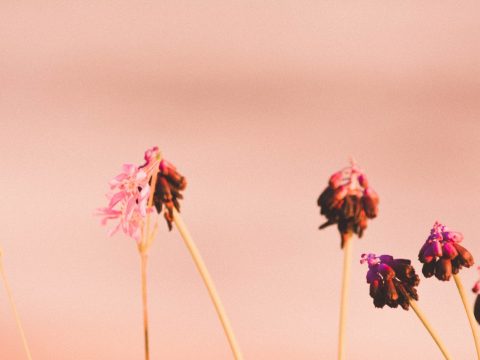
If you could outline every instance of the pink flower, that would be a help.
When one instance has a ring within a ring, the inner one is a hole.
[[[444,281],[448,281],[452,274],[457,274],[463,266],[468,268],[474,264],[474,259],[469,251],[459,244],[463,239],[463,234],[449,229],[445,226],[438,222],[435,222],[429,236],[419,252],[419,261],[423,263],[422,273],[428,278],[434,275],[440,280]]]
[[[161,158],[160,150],[156,146],[146,150],[144,157],[145,163],[138,167],[132,164],[123,164],[122,172],[110,181],[110,188],[111,192],[107,195],[109,202],[107,207],[98,209],[98,215],[103,217],[101,222],[103,226],[110,220],[118,220],[118,224],[108,233],[112,235],[120,229],[138,242],[142,241],[142,234],[147,214],[153,211],[153,207],[148,207],[152,180],[156,173],[157,176],[153,197],[153,205],[159,214],[165,205],[164,216],[170,230],[172,229],[173,209],[180,211],[179,199],[184,198],[180,192],[186,188],[186,179],[180,175],[172,164]]]
[[[138,242],[141,240],[141,234],[145,218],[148,211],[147,207],[147,203],[150,191],[150,187],[148,183],[149,177],[145,171],[132,164],[124,164],[122,168],[122,172],[110,181],[110,188],[111,192],[107,195],[109,202],[107,207],[98,209],[98,215],[103,216],[101,223],[104,225],[110,220],[119,220],[119,223],[108,234],[112,235],[120,229],[126,234],[133,238]]]

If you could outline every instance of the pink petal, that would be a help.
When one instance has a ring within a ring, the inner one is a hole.
[[[117,193],[116,193],[112,196],[110,200],[109,205],[110,208],[114,207],[117,203],[124,199],[126,196],[127,195],[125,191],[121,191]]]

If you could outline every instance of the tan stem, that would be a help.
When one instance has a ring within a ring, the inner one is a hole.
[[[446,349],[445,346],[436,333],[421,310],[420,310],[416,301],[410,298],[409,301],[410,305],[426,329],[430,334],[442,353],[446,360],[450,360],[451,358]]]
[[[9,300],[16,322],[22,341],[25,352],[28,359],[32,360],[31,354],[28,345],[20,319],[13,296],[13,294],[6,276],[3,265],[3,254],[0,248],[0,270],[3,281]]]
[[[151,212],[149,211],[146,218],[146,231],[144,231],[144,235],[142,239],[141,245],[142,251],[140,252],[147,251],[149,247],[150,247],[154,237],[150,232],[150,216]],[[149,198],[147,204],[147,209],[149,210],[152,208],[155,190],[158,177],[158,170],[157,168],[152,177]],[[156,230],[154,228],[154,233]]]
[[[477,358],[480,359],[480,345],[478,331],[476,322],[474,316],[472,307],[468,300],[467,295],[460,278],[458,274],[454,274],[453,276],[458,290],[464,306],[468,319],[471,329],[475,344],[477,354]]]
[[[149,344],[148,321],[148,313],[147,290],[147,261],[148,257],[146,253],[141,254],[141,272],[142,292],[143,314],[144,335],[145,355],[145,360],[149,360],[150,356],[149,355]]]
[[[238,360],[244,359],[242,355],[226,313],[220,299],[213,282],[202,258],[187,228],[178,212],[174,208],[173,215],[174,222],[182,237],[187,247],[204,282],[222,325],[232,351],[235,359]]]
[[[339,319],[338,346],[338,359],[343,360],[345,355],[344,353],[345,349],[345,333],[347,314],[350,277],[351,256],[352,248],[352,243],[353,243],[351,234],[342,234],[343,249],[344,253],[343,268],[343,272],[341,294],[340,316]]]

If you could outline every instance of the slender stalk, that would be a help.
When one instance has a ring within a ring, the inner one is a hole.
[[[138,244],[138,248],[141,259],[141,274],[142,294],[143,316],[144,336],[145,356],[145,360],[150,360],[149,343],[148,316],[147,278],[147,270],[148,250],[156,234],[157,228],[157,223],[155,223],[153,231],[150,233],[150,211],[147,215],[145,226],[142,230],[142,235],[140,243]],[[155,171],[152,177],[151,184],[151,188],[147,205],[149,209],[152,208],[154,194],[158,175],[158,171]]]
[[[178,212],[174,208],[173,215],[174,222],[182,237],[185,243],[206,286],[219,318],[223,327],[225,333],[234,356],[235,360],[242,360],[243,356],[242,355],[226,313],[220,299],[213,282],[202,258],[187,228]]]
[[[145,253],[141,253],[141,271],[142,291],[143,313],[144,336],[145,354],[145,360],[149,360],[150,357],[149,352],[149,344],[148,321],[148,314],[147,291],[147,263],[148,255]]]
[[[31,354],[28,345],[24,332],[20,319],[13,297],[13,294],[8,282],[4,269],[3,264],[3,254],[0,248],[0,270],[3,281],[9,300],[16,322],[19,332],[21,336],[23,345],[26,355],[29,360],[32,360]]]
[[[410,305],[426,329],[430,334],[442,353],[446,360],[450,360],[451,358],[446,349],[442,341],[441,341],[429,322],[428,321],[423,313],[419,308],[415,300],[414,300],[410,298],[409,301]]]
[[[142,237],[142,247],[143,247],[145,251],[150,247],[151,243],[153,240],[153,234],[150,233],[150,213],[149,211],[146,217],[146,235]],[[158,171],[155,171],[152,176],[151,185],[148,201],[147,203],[148,209],[151,209],[153,204],[153,200],[156,187],[156,185],[158,177]],[[154,232],[156,232],[156,229],[154,229]]]
[[[351,254],[352,250],[352,234],[348,233],[349,234],[342,234],[342,241],[344,254],[343,269],[342,285],[341,292],[341,301],[339,322],[338,345],[338,359],[343,360],[345,355],[344,353],[345,345],[345,333],[347,314],[350,277]]]
[[[480,345],[478,331],[476,322],[474,318],[473,310],[467,298],[467,295],[460,278],[458,274],[454,274],[453,276],[458,290],[464,306],[468,319],[471,329],[475,344],[477,354],[477,358],[480,359]]]

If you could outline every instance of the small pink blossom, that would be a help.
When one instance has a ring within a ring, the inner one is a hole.
[[[98,209],[98,215],[103,216],[101,223],[104,225],[110,220],[119,220],[119,222],[108,234],[112,235],[120,229],[126,234],[135,239],[138,243],[141,239],[141,234],[145,218],[148,211],[147,207],[147,203],[150,192],[149,177],[145,171],[132,164],[124,164],[122,167],[122,172],[110,181],[110,188],[111,192],[107,195],[109,202],[107,207]]]

